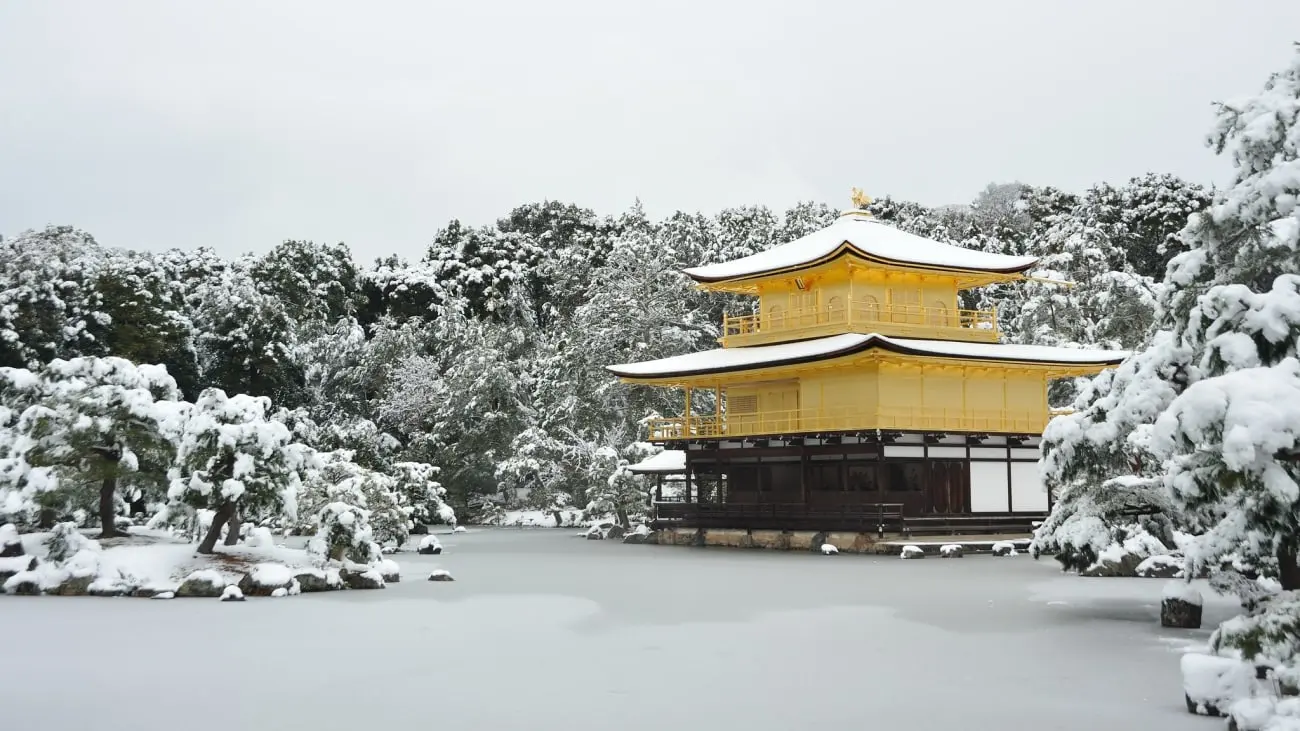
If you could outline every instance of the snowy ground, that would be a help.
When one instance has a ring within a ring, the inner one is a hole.
[[[211,599],[172,600],[0,597],[5,662],[0,664],[4,728],[186,729],[190,731],[287,728],[335,729],[378,728],[530,729],[811,728],[823,723],[879,728],[990,730],[1134,728],[1149,731],[1222,728],[1222,721],[1192,717],[1184,711],[1178,669],[1179,649],[1203,642],[1209,632],[1162,630],[1156,621],[1163,580],[1062,577],[1051,562],[984,556],[948,560],[639,546],[576,539],[573,531],[474,530],[441,536],[444,555],[398,554],[404,580],[382,591],[333,592],[231,604]],[[1208,601],[1205,622],[1211,627],[1234,609],[1224,601]],[[452,570],[456,583],[434,583],[423,580],[434,567]]]

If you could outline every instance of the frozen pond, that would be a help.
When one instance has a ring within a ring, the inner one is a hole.
[[[381,592],[344,592],[226,604],[211,600],[160,600],[0,597],[0,715],[5,729],[74,728],[208,731],[236,729],[657,729],[799,729],[820,727],[988,730],[1133,728],[1154,731],[1221,727],[1221,721],[1188,716],[1182,706],[1177,653],[1209,633],[1162,630],[1157,622],[1161,580],[1083,579],[1059,575],[1053,562],[983,556],[944,560],[638,546],[580,540],[570,530],[502,530],[443,536],[443,556],[398,555],[405,580]],[[1233,608],[1207,601],[1206,627],[1216,625]],[[438,566],[453,571],[455,584],[423,581]]]

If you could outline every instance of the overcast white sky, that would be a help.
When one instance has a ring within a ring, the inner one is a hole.
[[[286,237],[348,242],[361,260],[393,252],[415,258],[449,218],[488,224],[517,204],[551,198],[615,214],[640,197],[651,216],[761,202],[780,209],[803,198],[847,205],[850,186],[933,204],[966,202],[988,182],[1018,180],[1080,190],[1099,180],[1120,181],[1149,170],[1166,171],[1204,182],[1223,181],[1228,168],[1202,144],[1211,121],[1210,101],[1254,93],[1300,41],[1300,3],[1293,0],[1096,2],[969,0],[938,2],[618,2],[614,0],[548,0],[544,2],[228,2],[8,0],[0,4],[0,233],[63,222],[88,229],[105,244],[149,248],[213,246],[225,254],[265,250]]]

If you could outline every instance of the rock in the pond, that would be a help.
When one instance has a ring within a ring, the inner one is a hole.
[[[175,598],[174,592],[170,591],[165,591],[154,594],[150,597],[151,599],[164,600],[169,600]]]
[[[272,592],[270,596],[274,598],[278,598],[285,597],[289,595],[289,590],[285,588],[281,587],[276,589]]]
[[[940,547],[940,554],[941,558],[964,558],[964,549],[962,545],[958,544],[947,544]]]
[[[926,556],[923,550],[919,546],[913,545],[904,545],[899,556],[903,559],[922,559]]]
[[[90,585],[96,578],[92,575],[85,575],[81,576],[70,576],[48,591],[48,594],[60,596],[84,596],[88,594]]]
[[[415,535],[426,535],[430,532],[426,524],[416,524],[410,529],[410,534]]]
[[[417,549],[418,553],[424,555],[440,555],[443,549],[437,537],[432,535],[426,535],[420,542]]]
[[[342,580],[349,589],[367,590],[372,589],[385,589],[385,582],[381,573],[377,569],[370,568],[365,570],[355,570],[343,569],[340,573]]]
[[[623,536],[623,543],[628,544],[644,544],[649,542],[649,538],[653,532],[645,525],[638,525],[634,530],[630,531]]]
[[[1161,605],[1161,623],[1162,627],[1193,629],[1200,629],[1202,618],[1202,595],[1186,581],[1170,581],[1164,590]]]
[[[613,540],[622,539],[625,535],[627,531],[621,525],[615,524],[611,524],[604,532],[604,536],[606,539]]]
[[[19,534],[15,525],[11,523],[6,523],[0,526],[0,558],[10,558],[22,556],[25,554]]]
[[[447,582],[454,581],[454,579],[450,573],[446,570],[439,569],[431,572],[428,578],[428,581],[438,581]]]
[[[344,585],[337,569],[323,570],[311,568],[313,569],[298,569],[293,579],[298,583],[301,592],[321,592],[342,589]]]
[[[999,541],[994,543],[991,550],[994,556],[1015,556],[1017,553],[1015,546],[1012,542],[1006,541]]]
[[[398,552],[398,547],[391,545],[386,545],[381,548],[381,555],[389,555],[394,554]]]
[[[219,572],[211,569],[193,571],[182,582],[175,592],[176,596],[184,598],[196,597],[207,598],[222,597],[228,582]]]
[[[275,589],[282,588],[287,591],[291,585],[294,578],[294,572],[284,565],[273,563],[260,563],[253,566],[251,570],[241,578],[238,584],[241,591],[248,596],[270,596]]]
[[[596,525],[592,525],[585,533],[585,537],[589,540],[604,540],[606,536],[605,529],[609,524],[598,524]]]
[[[225,587],[220,595],[220,600],[224,602],[240,602],[245,601],[245,596],[238,586],[233,584]]]
[[[125,596],[131,593],[133,586],[120,573],[116,575],[99,576],[88,586],[87,595],[101,597],[112,597]]]
[[[1188,653],[1181,656],[1180,664],[1187,712],[1198,715],[1215,716],[1225,715],[1232,704],[1241,699],[1251,697],[1256,687],[1257,672],[1253,665],[1238,659],[1194,653]]]
[[[0,558],[0,585],[16,574],[28,571],[35,571],[39,562],[34,556],[17,556]]]
[[[838,554],[839,550],[835,545],[828,543],[823,543],[820,547],[820,552],[824,555],[833,555]]]
[[[400,567],[398,563],[389,559],[385,559],[379,562],[378,569],[382,576],[385,583],[395,583],[400,582]]]
[[[1137,565],[1135,569],[1135,575],[1144,578],[1160,578],[1167,579],[1178,578],[1183,571],[1184,559],[1169,555],[1155,555],[1147,558]]]
[[[4,593],[14,595],[36,596],[41,594],[41,580],[39,574],[35,571],[24,571],[16,574],[7,579],[2,586]]]
[[[1114,577],[1137,577],[1137,567],[1143,563],[1143,558],[1136,554],[1128,552],[1120,552],[1116,555],[1106,555],[1099,558],[1097,562],[1080,572],[1080,576],[1109,578]]]
[[[453,529],[453,533],[465,533],[469,530],[464,526],[457,525]]]

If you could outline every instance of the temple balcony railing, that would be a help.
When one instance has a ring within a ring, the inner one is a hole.
[[[930,407],[882,407],[874,409],[803,409],[679,417],[657,418],[649,421],[649,440],[658,442],[699,439],[719,439],[760,436],[785,436],[803,434],[882,430],[1027,434],[1040,434],[1050,417],[1048,411],[984,410]]]
[[[853,332],[871,332],[891,336],[976,342],[998,342],[1000,335],[997,323],[996,310],[972,310],[897,304],[880,304],[873,300],[851,299],[844,303],[835,302],[815,308],[799,308],[769,311],[764,313],[724,317],[719,342],[725,347],[753,346]]]

